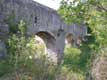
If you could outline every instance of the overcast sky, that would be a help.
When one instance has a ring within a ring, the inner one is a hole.
[[[60,7],[59,6],[61,0],[33,0],[36,1],[42,4],[47,6],[56,10]]]

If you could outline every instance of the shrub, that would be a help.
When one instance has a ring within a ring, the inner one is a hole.
[[[55,80],[56,67],[53,63],[49,61],[47,57],[43,54],[37,53],[36,48],[37,50],[37,45],[35,44],[35,40],[33,36],[31,37],[26,37],[25,31],[26,33],[26,28],[25,24],[21,19],[19,26],[18,25],[19,29],[19,30],[16,34],[12,34],[10,35],[8,40],[7,43],[8,55],[7,60],[2,61],[2,63],[0,63],[0,74],[2,74],[0,80]],[[2,72],[1,70],[2,68]]]

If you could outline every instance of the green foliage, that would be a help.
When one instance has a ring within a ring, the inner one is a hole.
[[[77,80],[85,80],[86,79],[86,75],[88,74],[90,70],[90,66],[92,59],[94,55],[93,53],[95,44],[94,37],[89,37],[87,42],[81,43],[83,44],[79,47],[81,48],[76,49],[78,48],[71,48],[73,47],[66,48],[65,46],[65,53],[63,67],[66,67],[68,69],[68,73],[70,74],[67,75],[74,75],[77,77],[75,78],[76,77],[72,76],[72,79]],[[65,73],[63,74],[67,74],[67,73]],[[69,77],[71,76],[67,76]],[[82,77],[79,77],[80,76]]]
[[[64,65],[69,66],[67,67],[73,66],[70,68],[74,70],[74,71],[78,69],[79,68],[77,68],[79,63],[81,51],[79,49],[73,48],[66,48],[65,51],[64,61]]]
[[[25,33],[26,31],[26,26],[24,22],[24,21],[21,20],[19,25],[18,28],[19,26],[19,31],[15,34],[10,34],[7,44],[8,54],[8,56],[6,60],[1,61],[0,66],[0,76],[1,76],[0,80],[55,80],[56,68],[56,67],[53,63],[49,61],[47,57],[42,53],[40,54],[39,52],[39,55],[36,49],[37,49],[37,44],[36,46],[34,37],[26,37]]]
[[[62,0],[60,10],[59,8],[59,12],[62,16],[62,17],[66,22],[73,23],[85,24],[87,23],[91,29],[93,34],[91,35],[94,35],[96,39],[96,41],[99,45],[100,43],[100,46],[103,46],[107,44],[107,39],[106,41],[107,37],[106,33],[107,23],[107,7],[106,9],[107,5],[106,7],[107,1],[105,0],[83,0],[85,1],[77,0],[71,0],[73,1],[67,0],[68,1]]]
[[[26,25],[23,20],[21,20],[19,26],[18,24],[19,32],[22,34],[20,35],[25,35],[26,31]]]
[[[60,79],[58,80],[85,80],[85,77],[83,73],[80,73],[72,71],[72,70],[65,66],[62,66],[61,68]]]
[[[107,52],[106,53],[107,47],[107,33],[106,35],[107,29],[107,0],[62,0],[60,8],[58,12],[60,13],[62,17],[65,21],[66,22],[71,24],[73,23],[82,24],[86,24],[91,30],[91,36],[87,37],[88,41],[83,43],[81,47],[80,48],[81,54],[79,55],[79,59],[78,63],[76,63],[76,66],[79,66],[79,69],[83,72],[88,73],[86,72],[90,72],[91,67],[92,69],[92,65],[91,65],[93,60],[94,60],[97,55],[98,58],[98,55],[103,56],[105,56]],[[75,59],[71,60],[69,59],[72,59],[72,55],[71,58],[65,58],[65,59],[69,60],[67,61],[70,65]],[[71,52],[72,54],[72,51],[68,51],[67,54]],[[71,67],[75,64],[73,64],[69,67]],[[67,55],[70,56],[70,55],[71,54]],[[78,56],[77,54],[76,56]]]
[[[9,68],[13,67],[9,64],[8,60],[0,60],[0,77],[9,72],[11,72],[11,69]]]
[[[12,13],[8,16],[7,17],[7,18],[3,21],[9,25],[9,31],[12,33],[16,33],[18,30],[18,23],[16,22],[15,15],[14,11],[12,11]]]
[[[90,64],[89,61],[90,63],[92,52],[91,48],[90,48],[85,45],[83,47],[82,45],[80,49],[72,48],[65,48],[65,53],[64,60],[64,64],[62,65],[66,66],[75,72],[81,72],[86,73],[88,68],[89,68]]]

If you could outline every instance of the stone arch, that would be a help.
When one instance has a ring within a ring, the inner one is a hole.
[[[65,35],[65,45],[68,45],[70,47],[74,46],[74,38],[72,33],[69,33]]]
[[[44,42],[46,46],[46,54],[49,58],[50,59],[54,61],[55,63],[57,60],[57,53],[55,51],[55,44],[56,40],[54,36],[50,33],[46,31],[40,31],[35,34],[35,35],[39,36]]]
[[[66,45],[68,45],[68,47],[76,47],[77,48],[81,46],[82,41],[83,37],[80,35],[76,35],[75,37],[72,33],[68,33],[65,37],[66,42],[67,41]]]
[[[39,31],[41,32],[37,32],[35,35],[39,36],[42,40],[43,38],[43,40],[45,43],[47,48],[53,48],[53,45],[55,45],[55,41],[56,41],[54,37],[51,33],[44,31]]]

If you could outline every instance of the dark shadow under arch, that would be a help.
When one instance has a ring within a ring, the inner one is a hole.
[[[55,36],[52,36],[49,32],[41,31],[39,32],[37,32],[36,35],[40,37],[42,40],[43,38],[43,40],[45,43],[47,48],[50,49],[48,48],[53,48],[54,44],[55,46],[55,41],[56,41],[54,37]]]

